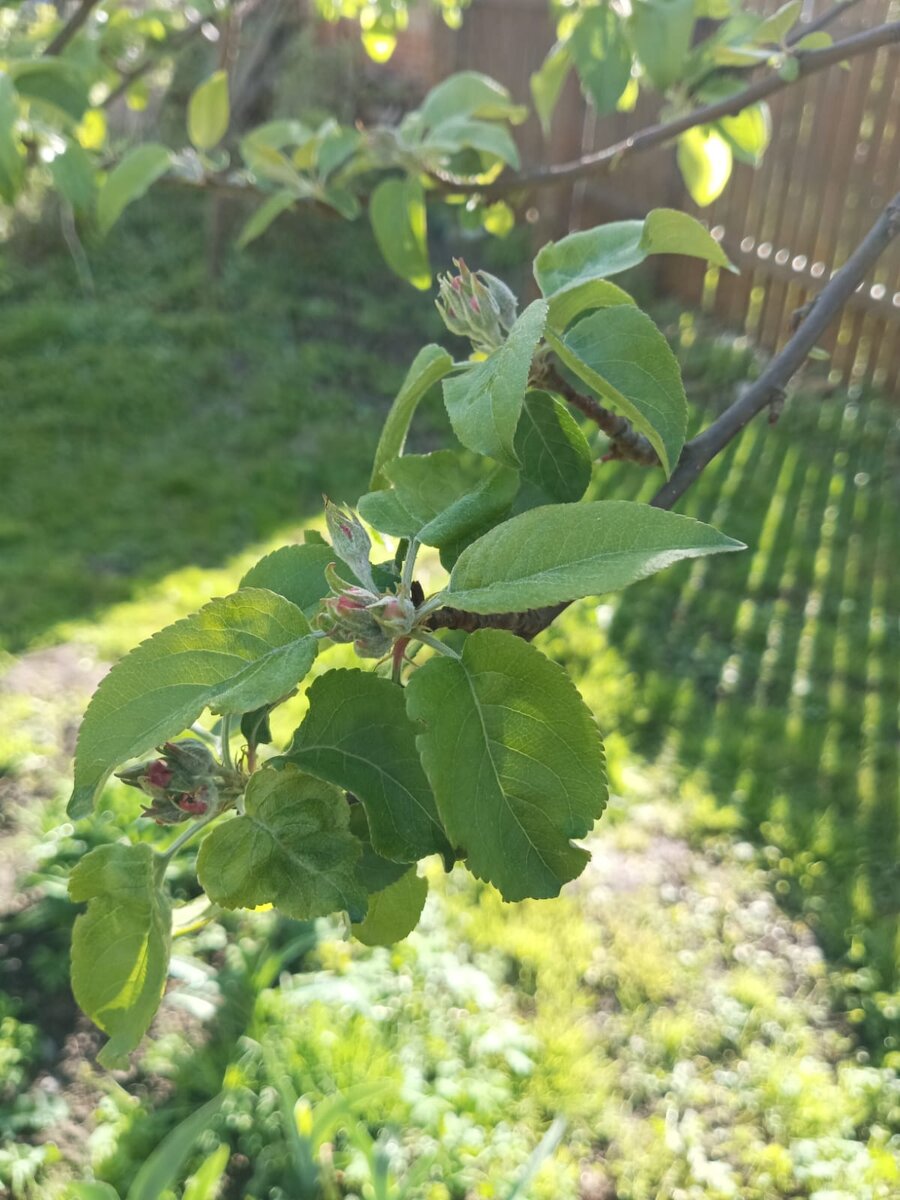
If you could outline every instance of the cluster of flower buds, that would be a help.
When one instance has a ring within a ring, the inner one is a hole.
[[[388,653],[396,640],[409,634],[416,622],[416,608],[412,601],[404,597],[388,594],[348,584],[339,577],[333,567],[329,566],[326,570],[326,577],[333,593],[323,601],[323,608],[316,620],[317,626],[337,642],[352,643],[359,657],[380,658]]]
[[[143,808],[143,815],[163,825],[176,824],[189,820],[193,816],[203,815],[218,798],[218,787],[216,773],[220,770],[219,765],[207,747],[199,741],[189,739],[177,742],[167,742],[159,749],[160,757],[117,773],[117,777],[130,786],[137,788],[151,798],[151,804]]]
[[[516,318],[517,302],[515,295],[500,279],[482,270],[472,272],[460,258],[453,262],[459,274],[439,276],[439,296],[436,303],[444,323],[451,332],[470,340],[475,351],[490,354],[503,343]]]

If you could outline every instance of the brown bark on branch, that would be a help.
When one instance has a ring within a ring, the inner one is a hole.
[[[612,444],[610,457],[629,460],[644,466],[659,466],[659,457],[647,438],[636,430],[627,418],[608,409],[595,398],[577,391],[554,366],[544,373],[542,382],[553,391],[558,393],[571,405],[595,423],[609,438]]]
[[[50,57],[59,55],[79,31],[86,22],[92,11],[100,0],[82,0],[67,22],[60,29],[43,51],[43,55]]]

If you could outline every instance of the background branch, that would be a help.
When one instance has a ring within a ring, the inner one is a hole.
[[[99,2],[99,0],[82,0],[68,21],[61,28],[43,51],[43,56],[56,56],[61,53],[86,22],[91,12]]]

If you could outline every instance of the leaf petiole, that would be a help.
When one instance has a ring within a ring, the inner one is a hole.
[[[164,868],[186,844],[210,822],[220,815],[220,809],[216,808],[209,811],[181,833],[167,850],[158,854]]]
[[[411,632],[410,636],[430,647],[440,654],[444,656],[452,658],[458,661],[461,660],[461,655],[439,639],[424,630],[417,629]]]

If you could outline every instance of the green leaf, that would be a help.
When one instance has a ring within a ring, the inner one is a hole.
[[[490,531],[463,552],[453,570],[446,596],[449,604],[467,611],[486,613],[526,610],[620,590],[683,559],[743,549],[743,544],[698,521],[641,503],[613,500],[543,506],[521,514]]]
[[[736,271],[719,244],[696,218],[674,209],[660,208],[651,211],[645,220],[640,245],[646,255],[665,253],[678,254],[701,259],[715,265]]]
[[[355,669],[333,670],[315,680],[308,691],[309,712],[296,731],[285,758],[303,769],[354,794],[364,806],[375,851],[388,859],[410,862],[435,852],[444,854],[448,848],[432,793],[416,754],[414,731],[406,715],[402,688],[383,677]]]
[[[127,1193],[126,1200],[155,1200],[175,1187],[184,1164],[200,1136],[220,1110],[224,1099],[224,1092],[193,1111],[168,1134],[141,1164]]]
[[[564,289],[550,297],[547,322],[548,328],[561,333],[578,317],[591,310],[622,304],[634,304],[633,298],[621,288],[603,279],[593,279]]]
[[[51,106],[75,123],[80,120],[88,106],[89,86],[84,74],[75,64],[65,59],[47,57],[10,63],[9,70],[19,95],[26,99]]]
[[[225,908],[252,908],[268,903],[294,919],[310,919],[345,910],[357,921],[366,913],[367,895],[355,872],[362,846],[349,830],[349,805],[340,790],[288,764],[265,767],[252,774],[245,793],[243,814],[217,825],[202,842],[197,861],[198,879],[211,900]]]
[[[367,494],[360,499],[358,509],[363,518],[380,531],[396,537],[416,538],[424,544],[437,547],[454,542],[500,518],[508,511],[518,486],[518,477],[515,470],[448,449],[425,455],[400,457],[382,469],[392,488]]]
[[[833,36],[824,31],[815,31],[800,38],[791,48],[795,51],[802,51],[822,49],[829,47],[833,44]],[[797,61],[794,57],[791,61],[796,65]]]
[[[769,143],[771,134],[771,120],[768,106],[762,102],[743,110],[735,116],[722,118],[715,123],[715,128],[730,146],[734,155],[740,161],[756,166],[761,162]]]
[[[109,174],[99,193],[97,203],[97,216],[100,233],[105,234],[110,230],[126,207],[144,195],[153,183],[168,170],[170,162],[170,152],[163,145],[148,143],[131,149]]]
[[[16,94],[9,76],[0,70],[0,198],[8,203],[13,202],[22,184],[24,177],[24,156],[15,135],[15,126],[19,116],[19,108]]]
[[[700,207],[707,207],[722,193],[730,178],[733,162],[732,150],[728,142],[711,126],[692,128],[679,136],[677,148],[677,162],[686,186],[694,202]]]
[[[613,112],[631,77],[632,53],[625,36],[623,20],[605,3],[583,9],[569,40],[569,47],[584,91],[600,114]]]
[[[377,243],[388,266],[398,275],[420,290],[428,289],[432,283],[427,244],[427,221],[423,187],[416,178],[387,178],[376,187],[370,198],[369,215]]]
[[[456,117],[469,117],[520,124],[528,117],[527,108],[513,102],[507,89],[487,76],[473,71],[465,71],[454,74],[432,89],[428,94],[418,112],[427,127],[433,128],[447,120]]]
[[[721,247],[695,218],[674,209],[654,209],[644,221],[632,220],[611,223],[572,234],[554,243],[549,243],[540,250],[535,260],[534,274],[544,296],[551,300],[559,294],[569,295],[575,287],[613,275],[639,264],[651,254],[672,253],[696,257],[727,268],[732,267]],[[631,299],[623,292],[620,300],[611,295],[604,303],[626,303]],[[552,322],[553,328],[560,328],[558,309]]]
[[[436,656],[413,674],[406,689],[409,715],[425,727],[416,741],[452,843],[464,852],[471,872],[497,886],[506,901],[557,896],[563,883],[579,875],[590,856],[569,840],[586,836],[606,804],[606,780],[602,742],[592,716],[564,671],[529,644],[504,631],[481,630],[466,638],[460,660]]]
[[[405,938],[417,925],[427,896],[428,888],[427,879],[418,876],[414,867],[410,868],[395,882],[386,887],[371,899],[365,921],[351,926],[351,932],[357,940],[368,946],[388,946]]]
[[[680,80],[688,62],[694,23],[694,0],[633,0],[630,21],[630,31],[636,53],[653,84],[659,91],[664,91]]]
[[[120,1200],[119,1194],[116,1189],[107,1183],[98,1181],[78,1181],[69,1183],[64,1194],[66,1200]]]
[[[231,1156],[231,1146],[223,1142],[210,1154],[205,1159],[198,1169],[190,1176],[185,1185],[182,1200],[215,1200],[220,1194],[222,1182]]]
[[[82,215],[88,213],[93,206],[96,188],[94,167],[90,157],[77,141],[68,141],[65,150],[53,159],[50,166],[55,186],[77,214]]]
[[[360,802],[350,807],[350,830],[362,845],[362,852],[356,868],[356,876],[369,896],[382,891],[391,884],[395,882],[409,869],[409,865],[384,858],[375,851],[372,845],[368,822],[364,807]]]
[[[331,591],[325,576],[325,568],[338,560],[334,549],[326,543],[283,546],[263,558],[246,573],[240,582],[240,588],[266,589],[280,595],[302,610],[310,619],[318,608],[320,601]]]
[[[580,500],[590,481],[592,470],[592,455],[587,441],[579,426],[561,400],[542,391],[530,391],[526,397],[516,437],[516,451],[522,466],[522,477],[537,490],[539,504],[556,501],[563,503]]]
[[[161,887],[161,860],[147,844],[125,845],[117,843],[100,846],[86,854],[75,866],[69,879],[69,895],[74,903],[88,902],[87,911],[76,918],[72,942],[72,987],[77,1003],[96,1025],[111,1036],[100,1055],[100,1062],[107,1067],[120,1067],[139,1043],[159,1005],[166,983],[171,943],[171,910]]]
[[[505,343],[486,360],[468,367],[461,374],[445,381],[443,386],[445,403],[454,432],[464,446],[513,467],[518,465],[514,447],[514,440],[534,354],[543,333],[547,311],[546,301],[534,301],[521,315],[512,327]]]
[[[548,340],[565,364],[583,381],[632,421],[636,429],[647,436],[669,476],[681,453],[687,426],[687,403],[678,362],[662,333],[646,314],[634,306],[618,306],[601,310],[581,320],[560,339],[550,333]]]
[[[566,41],[559,41],[552,47],[539,70],[531,75],[530,86],[535,108],[540,120],[544,136],[549,138],[553,114],[563,87],[573,65],[571,56]]]
[[[422,145],[424,151],[435,150],[446,155],[453,155],[469,147],[518,169],[520,162],[518,149],[508,130],[504,126],[470,118],[456,117],[442,123],[432,131]]]
[[[256,210],[243,226],[236,243],[239,249],[243,249],[266,231],[279,215],[293,206],[297,199],[297,195],[294,191],[283,189],[269,196]]]
[[[316,655],[316,642],[301,609],[270,591],[249,588],[211,602],[196,613],[169,626],[137,647],[111,669],[99,686],[85,714],[78,741],[75,766],[75,785],[67,812],[75,819],[90,813],[95,794],[112,770],[129,758],[138,757],[189,727],[207,707],[218,713],[245,713],[289,693],[308,671]]]
[[[370,488],[377,489],[386,486],[387,481],[383,471],[385,464],[402,454],[409,428],[418,405],[428,390],[452,369],[453,360],[446,350],[439,346],[431,344],[426,346],[417,354],[391,407],[382,430],[374,458]]]
[[[787,34],[797,22],[801,14],[803,6],[802,0],[790,0],[773,14],[765,18],[757,28],[754,34],[754,41],[760,44],[781,44]]]
[[[226,71],[220,70],[215,72],[194,90],[189,100],[187,112],[187,125],[189,138],[194,146],[201,151],[211,150],[220,142],[227,132],[230,116],[228,76]]]

